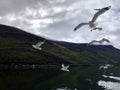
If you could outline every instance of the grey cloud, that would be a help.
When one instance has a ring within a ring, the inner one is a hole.
[[[13,12],[14,13],[18,12],[24,9],[23,7],[29,6],[28,5],[29,2],[25,0],[17,1],[19,0],[0,0],[0,13],[1,11],[0,15],[5,15],[5,14]]]
[[[22,29],[32,33],[50,38],[59,40],[70,41],[74,42],[81,43],[89,42],[94,39],[100,39],[104,37],[110,37],[110,38],[114,45],[120,48],[120,46],[117,42],[119,41],[120,33],[119,23],[120,19],[120,11],[119,13],[120,5],[120,1],[118,0],[102,0],[98,1],[92,0],[1,0],[0,3],[0,12],[1,10],[0,17],[0,23],[6,24],[14,26],[19,27]],[[93,16],[95,12],[94,9],[96,8],[100,8],[111,5],[112,7],[113,8],[104,14],[105,15],[100,16],[98,20],[97,20],[99,27],[100,25],[103,29],[103,31],[95,31],[91,32],[89,31],[88,26],[83,27],[79,30],[75,32],[73,30],[74,27],[81,22],[88,22]],[[7,15],[13,15],[15,18],[15,20],[11,21],[8,19],[7,21]],[[34,23],[35,20],[39,20],[35,22]]]

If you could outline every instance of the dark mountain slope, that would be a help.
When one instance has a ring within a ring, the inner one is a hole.
[[[107,62],[112,63],[114,63],[112,62],[116,63],[120,62],[120,55],[119,57],[120,53],[120,50],[116,48],[111,45],[94,45],[88,46],[87,43],[81,44],[71,43],[67,42],[69,43],[63,42],[56,42],[56,43],[65,47],[68,48],[68,49],[73,51],[76,52],[80,53],[81,56],[82,54],[81,58],[83,56],[84,59],[86,57],[90,59],[91,57],[91,61],[93,59],[94,64],[95,62],[99,63],[97,62],[102,63],[100,62],[105,63],[109,63]]]
[[[63,60],[62,59],[48,52],[43,51],[45,50],[40,51],[36,50],[33,48],[32,49],[32,44],[36,44],[38,41],[42,41],[45,40],[45,39],[34,35],[21,30],[13,27],[2,25],[0,25],[0,63],[7,63],[11,62],[20,63],[32,63],[47,64],[51,63],[53,64],[57,62],[58,63],[59,63]],[[45,43],[45,45],[49,44],[47,43],[49,42]]]
[[[63,63],[78,64],[82,64],[86,65],[91,64],[110,63],[119,63],[120,61],[120,50],[117,49],[112,46],[108,45],[109,46],[87,46],[87,44],[77,44],[64,42],[60,42],[48,40],[46,40],[46,43],[42,46],[42,50],[40,51],[33,48],[32,45],[38,43],[36,42],[45,40],[44,38],[31,34],[16,28],[9,26],[4,25],[0,25],[0,63],[29,63],[48,64],[58,64]]]

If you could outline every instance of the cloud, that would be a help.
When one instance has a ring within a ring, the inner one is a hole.
[[[17,27],[18,27],[24,30],[38,35],[43,36],[57,40],[61,40],[66,41],[80,43],[87,43],[95,39],[100,39],[104,37],[106,37],[110,39],[113,45],[114,45],[119,48],[120,48],[119,41],[120,41],[119,36],[120,38],[120,29],[119,25],[120,17],[120,1],[118,0],[101,0],[97,1],[93,0],[48,0],[23,0],[19,1],[13,0],[1,0],[0,3],[0,12],[1,10],[0,17],[0,23],[10,25]],[[88,26],[83,27],[74,33],[73,28],[81,22],[88,22],[93,16],[95,12],[94,8],[100,8],[108,6],[111,5],[112,7],[109,11],[99,17],[97,21],[98,25],[99,26],[103,28],[103,30],[101,31],[92,31],[94,32],[89,31],[89,30]]]

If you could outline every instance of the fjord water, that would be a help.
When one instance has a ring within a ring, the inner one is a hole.
[[[70,67],[70,72],[66,72],[60,71],[60,69],[59,68],[49,67],[39,69],[35,70],[22,70],[16,71],[18,70],[6,71],[0,71],[0,90],[120,90],[120,67],[118,66],[113,66],[106,69],[102,68],[99,67],[101,66],[82,66],[78,67]]]

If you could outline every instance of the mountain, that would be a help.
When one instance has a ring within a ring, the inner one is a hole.
[[[113,47],[114,46],[109,45],[103,46],[104,45],[100,45],[94,46],[96,45],[87,46],[87,44],[77,44],[73,43],[48,40],[39,36],[37,36],[19,29],[14,27],[4,25],[0,25],[0,64],[3,63],[8,63],[6,64],[13,63],[27,63],[31,64],[33,63],[37,64],[54,65],[64,63],[71,64],[90,65],[96,64],[94,65],[105,63],[120,63],[120,50]],[[45,44],[42,46],[42,50],[37,50],[32,47],[33,44],[35,44],[40,41],[43,41],[46,40]]]
[[[56,42],[56,43],[65,47],[66,48],[75,52],[78,52],[80,57],[80,61],[84,60],[84,62],[86,61],[93,64],[109,63],[113,63],[117,64],[120,63],[120,55],[119,57],[120,53],[120,50],[116,48],[111,45],[94,45],[88,46],[88,44],[86,43],[79,44],[62,42]]]

